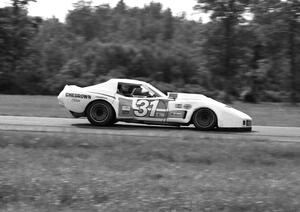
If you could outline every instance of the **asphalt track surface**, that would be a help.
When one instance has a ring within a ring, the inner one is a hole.
[[[171,138],[180,138],[184,139],[189,137],[218,139],[243,139],[261,141],[277,141],[300,142],[300,127],[284,127],[262,126],[253,126],[252,132],[244,132],[224,131],[220,130],[216,131],[198,131],[191,127],[175,127],[132,124],[118,122],[114,125],[109,127],[97,127],[91,126],[87,119],[61,118],[35,117],[15,116],[0,116],[0,131],[23,131],[40,132],[86,134],[95,134],[117,136],[153,137],[154,140],[156,137]]]

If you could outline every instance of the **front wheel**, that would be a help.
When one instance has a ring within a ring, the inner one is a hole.
[[[195,127],[200,130],[211,130],[215,128],[217,124],[217,118],[214,112],[208,108],[201,108],[195,112],[193,116],[192,121]]]
[[[90,104],[87,109],[86,112],[87,117],[91,124],[98,126],[105,126],[109,125],[113,123],[115,119],[114,110],[110,104],[106,102],[102,101],[97,101]]]

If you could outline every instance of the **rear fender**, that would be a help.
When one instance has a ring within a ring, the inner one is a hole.
[[[58,98],[60,103],[64,105],[68,110],[73,112],[74,113],[83,114],[90,103],[97,100],[102,100],[106,101],[112,105],[113,105],[114,100],[115,100],[113,96],[109,96],[98,93],[97,94],[89,92],[84,89],[74,85],[67,85],[59,95]]]

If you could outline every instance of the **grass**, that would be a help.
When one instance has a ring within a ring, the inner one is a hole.
[[[0,211],[30,211],[34,212],[63,211],[169,211],[237,211],[298,211],[300,207],[300,143],[292,143],[266,142],[261,141],[240,139],[240,141],[216,140],[207,138],[200,140],[192,135],[182,139],[146,138],[138,138],[122,136],[66,134],[11,132],[0,132]]]
[[[0,115],[7,115],[28,116],[51,117],[72,117],[70,113],[64,108],[58,104],[58,99],[54,96],[40,96],[20,95],[0,95]]]
[[[255,125],[268,126],[277,126],[300,127],[300,106],[292,105],[289,103],[269,103],[251,104],[239,102],[234,102],[233,107],[242,111],[248,114],[252,117],[253,117],[254,123]]]
[[[31,96],[9,95],[0,95],[0,115],[11,115],[34,116],[57,117],[72,117],[67,110],[60,106],[58,104],[57,98],[54,96]],[[232,106],[250,115],[253,119],[255,125],[282,126],[291,126],[300,127],[300,106],[292,106],[287,103],[271,103],[249,104],[239,102],[235,102]]]

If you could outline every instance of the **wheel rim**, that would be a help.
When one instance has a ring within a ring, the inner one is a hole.
[[[208,128],[212,127],[215,121],[215,118],[213,112],[209,111],[211,110],[205,109],[201,109],[203,110],[198,111],[196,115],[196,121],[198,125],[202,128]]]
[[[103,105],[97,104],[98,105],[94,105],[91,109],[91,113],[90,111],[91,117],[92,119],[97,122],[103,122],[107,119],[108,115],[108,111],[107,107]]]

